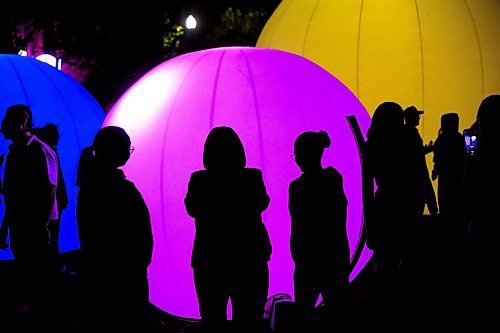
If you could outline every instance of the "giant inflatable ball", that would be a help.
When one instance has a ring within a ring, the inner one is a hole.
[[[288,209],[288,187],[290,182],[301,174],[291,157],[295,138],[304,131],[326,130],[332,138],[332,147],[325,151],[324,166],[333,165],[343,174],[345,190],[349,200],[348,233],[352,254],[358,246],[362,224],[361,170],[357,146],[346,116],[354,115],[365,133],[371,118],[356,97],[338,80],[320,67],[302,57],[281,51],[251,48],[221,48],[187,54],[170,60],[154,68],[129,89],[109,113],[103,125],[121,126],[129,133],[135,150],[124,170],[128,178],[133,181],[142,193],[151,213],[155,245],[152,263],[149,270],[150,298],[153,304],[174,315],[199,319],[198,307],[190,261],[195,231],[194,220],[185,212],[184,201],[191,173],[203,168],[202,158],[205,139],[212,128],[218,126],[230,126],[239,134],[247,154],[247,166],[262,169],[267,190],[271,198],[270,207],[263,213],[263,220],[270,234],[273,250],[270,266],[270,295],[283,292],[293,295],[293,263],[289,250],[290,220]],[[354,277],[369,259],[370,253],[365,249],[350,277]]]
[[[462,129],[470,127],[475,120],[478,107],[484,97],[500,92],[500,2],[495,0],[283,0],[264,28],[256,46],[283,50],[304,56],[323,67],[349,87],[357,96],[370,113],[383,101],[395,101],[404,106],[414,105],[425,110],[420,128],[424,141],[436,140],[440,124],[440,115],[450,112],[459,112]]]
[[[78,189],[75,185],[76,172],[80,151],[85,147],[91,144],[104,119],[104,112],[96,101],[81,85],[66,74],[50,66],[35,59],[16,55],[0,55],[0,122],[4,115],[6,110],[9,106],[22,103],[28,105],[33,113],[33,122],[35,127],[41,127],[49,123],[57,124],[60,134],[58,149],[63,174],[68,192],[69,206],[63,213],[61,222],[60,243],[60,251],[76,250],[79,246],[76,224],[76,202]],[[8,146],[11,142],[6,140],[0,134],[0,154],[8,153]],[[10,250],[0,250],[0,260],[12,258]],[[3,202],[0,202],[0,218],[3,217],[5,209]]]

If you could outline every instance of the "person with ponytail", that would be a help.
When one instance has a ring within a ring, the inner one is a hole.
[[[134,149],[131,145],[131,139],[121,127],[109,126],[101,129],[95,137],[91,148],[94,160],[83,168],[79,184],[80,188],[77,201],[77,227],[81,247],[82,325],[84,331],[97,328],[119,331],[139,331],[148,327],[147,315],[149,303],[149,288],[147,276],[147,270],[152,258],[153,238],[149,210],[140,192],[120,168],[125,165]]]
[[[294,284],[295,300],[307,321],[313,317],[314,308],[320,294],[321,294],[328,313],[338,313],[331,310],[345,310],[346,290],[348,284],[349,270],[349,250],[346,226],[347,214],[347,200],[343,187],[343,177],[333,166],[323,167],[321,162],[324,149],[330,147],[331,141],[326,131],[306,132],[299,135],[294,144],[294,153],[293,158],[303,173],[300,177],[292,181],[289,187],[289,209],[291,217],[291,254],[295,263]]]

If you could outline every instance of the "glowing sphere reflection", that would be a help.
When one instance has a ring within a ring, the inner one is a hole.
[[[347,115],[355,115],[364,134],[369,124],[369,115],[354,95],[339,81],[317,65],[299,56],[277,50],[248,48],[222,48],[186,54],[168,61],[153,69],[128,90],[107,116],[104,124],[124,127],[131,137],[135,152],[124,169],[129,179],[135,182],[148,204],[152,218],[155,246],[149,277],[152,303],[171,314],[195,318],[199,316],[190,260],[195,230],[194,221],[186,213],[183,202],[191,172],[202,169],[202,156],[204,142],[211,128],[224,125],[234,128],[242,140],[247,154],[247,166],[261,168],[272,203],[262,216],[270,234],[273,250],[270,266],[270,295],[280,292],[293,293],[293,263],[289,251],[290,221],[288,210],[288,184],[301,173],[290,157],[295,139],[301,132],[309,130],[326,130],[332,139],[332,148],[325,150],[324,165],[333,165],[343,174],[345,190],[349,200],[348,234],[352,253],[357,245],[362,223],[361,170],[357,146],[346,118]],[[351,277],[355,276],[368,260],[370,253],[365,249]]]

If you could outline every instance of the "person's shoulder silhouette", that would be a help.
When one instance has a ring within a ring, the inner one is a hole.
[[[341,248],[346,246],[347,240],[345,231],[346,225],[346,218],[347,198],[344,192],[342,175],[332,166],[324,168],[320,165],[324,149],[330,146],[331,142],[326,132],[304,132],[296,140],[294,146],[295,161],[303,173],[300,177],[291,182],[289,192],[289,204],[292,221],[292,236],[291,240],[292,256],[296,260],[296,264],[300,264],[301,259],[311,263],[319,260],[329,252],[328,248],[334,247]],[[340,256],[336,260],[346,260]]]

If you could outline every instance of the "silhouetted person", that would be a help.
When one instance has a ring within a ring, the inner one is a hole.
[[[411,197],[406,198],[409,200],[416,200],[416,208],[418,216],[423,216],[425,206],[426,204],[432,216],[436,216],[438,212],[438,208],[436,198],[428,170],[425,158],[426,150],[423,145],[423,141],[418,131],[417,127],[420,123],[420,117],[423,112],[412,105],[404,110],[404,116],[405,124],[403,132],[405,141],[406,139],[408,144],[404,157],[408,158],[406,174],[409,181],[414,182],[415,192],[415,198]]]
[[[90,178],[81,184],[78,196],[77,209],[78,234],[80,240],[82,260],[82,281],[84,305],[83,311],[86,328],[104,327],[118,329],[132,328],[136,329],[145,326],[145,317],[148,304],[148,292],[147,269],[151,261],[153,242],[149,211],[140,193],[131,181],[126,179],[124,173],[119,168],[127,162],[130,156],[131,142],[129,136],[122,128],[110,126],[100,130],[94,139],[93,146],[95,153],[95,171]]]
[[[321,293],[330,315],[333,315],[349,306],[345,296],[348,284],[350,258],[346,227],[347,211],[347,200],[343,187],[343,177],[337,170],[332,167],[323,168],[321,162],[324,150],[329,147],[331,143],[328,134],[324,131],[319,132],[306,132],[299,135],[294,144],[295,161],[303,173],[300,177],[291,182],[289,189],[289,208],[292,222],[291,235],[291,249],[292,257],[295,263],[294,282],[295,301],[302,308],[307,319],[311,319],[316,302]],[[337,320],[343,319],[340,315]]]
[[[363,171],[364,175],[363,194],[365,221],[368,247],[374,251],[374,257],[376,277],[376,320],[382,325],[394,324],[399,315],[394,312],[400,310],[401,292],[401,267],[410,250],[413,236],[413,231],[417,218],[416,200],[414,179],[416,171],[411,171],[410,160],[407,156],[412,153],[412,148],[405,139],[403,113],[401,106],[393,102],[385,102],[378,106],[374,113],[370,127],[367,134],[367,140],[363,157]]]
[[[12,106],[7,109],[1,126],[1,130],[5,138],[12,141],[7,157],[4,174],[3,190],[5,203],[5,212],[2,224],[2,246],[7,247],[5,237],[9,234],[10,244],[22,285],[28,296],[28,303],[35,317],[35,323],[45,326],[55,324],[53,316],[55,311],[53,306],[54,274],[51,263],[49,245],[49,235],[47,228],[49,221],[58,218],[56,194],[58,162],[56,154],[44,143],[31,134],[32,124],[32,113],[28,106],[19,104]]]
[[[449,113],[441,116],[441,126],[440,133],[433,147],[434,155],[434,168],[432,174],[433,180],[438,179],[438,198],[441,223],[445,224],[445,229],[451,239],[464,238],[465,232],[462,221],[462,217],[463,201],[462,203],[465,160],[466,150],[464,137],[459,131],[459,116],[455,113]]]
[[[55,254],[59,254],[59,245],[60,223],[63,211],[67,208],[69,201],[66,187],[60,162],[58,165],[58,181],[56,193],[58,212],[58,219],[50,221],[48,226],[51,240],[51,247]],[[36,136],[50,147],[56,154],[59,162],[60,160],[59,155],[57,150],[57,146],[59,142],[59,131],[56,125],[50,123],[41,128],[33,129]]]
[[[469,310],[474,313],[472,325],[482,325],[485,329],[496,323],[497,314],[496,309],[491,303],[492,299],[497,296],[500,290],[498,286],[499,276],[497,264],[499,255],[498,244],[498,239],[500,232],[499,218],[500,186],[499,172],[500,168],[500,136],[499,132],[500,124],[500,95],[493,95],[484,99],[479,108],[477,116],[478,138],[478,150],[476,156],[468,158],[466,172],[465,195],[464,199],[467,217],[471,223],[470,232],[470,247],[472,264],[470,268],[472,287],[471,293],[472,298],[469,304]]]
[[[268,263],[271,253],[271,245],[267,231],[261,217],[262,212],[268,207],[270,201],[259,169],[246,168],[246,159],[243,146],[235,131],[227,127],[218,127],[211,130],[205,142],[203,158],[204,170],[194,172],[191,176],[185,202],[188,214],[195,218],[196,232],[191,261],[201,317],[208,325],[210,332],[220,329],[226,319],[227,300],[231,297],[233,318],[240,330],[257,331],[256,324],[262,317],[268,290]]]
[[[464,204],[463,200],[464,172],[466,150],[464,137],[459,131],[459,116],[455,113],[448,113],[441,116],[441,128],[437,139],[433,147],[434,157],[434,168],[432,174],[433,180],[438,179],[438,195],[440,218],[436,230],[436,246],[433,255],[435,266],[431,274],[433,275],[435,296],[433,300],[437,308],[447,308],[453,315],[446,318],[442,315],[443,323],[452,321],[462,307],[461,301],[463,297],[464,273],[465,249],[467,229],[465,224],[463,210]]]

